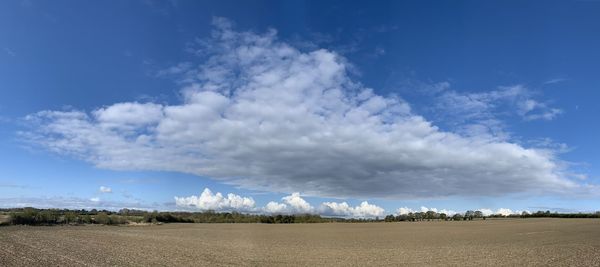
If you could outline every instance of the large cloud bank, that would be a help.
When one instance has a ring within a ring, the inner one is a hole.
[[[109,105],[92,111],[42,111],[26,117],[33,127],[22,134],[29,140],[55,152],[80,158],[102,168],[118,170],[144,170],[173,171],[206,176],[245,188],[281,192],[301,192],[311,195],[338,197],[379,197],[398,198],[464,195],[496,195],[534,190],[541,191],[561,191],[579,186],[565,177],[553,152],[528,148],[507,141],[471,135],[465,136],[441,130],[422,117],[413,113],[407,103],[395,96],[382,96],[352,80],[348,73],[349,64],[342,56],[328,50],[301,51],[277,39],[275,31],[260,34],[234,31],[228,21],[217,18],[212,39],[204,41],[197,53],[205,58],[200,64],[184,63],[169,70],[167,75],[176,75],[181,85],[182,102],[169,104],[128,102]],[[302,203],[273,203],[272,208],[294,207],[303,208]],[[212,205],[200,199],[183,200],[202,205]],[[330,210],[348,210],[346,206],[336,207],[330,205]],[[238,205],[238,199],[229,200],[226,205]]]

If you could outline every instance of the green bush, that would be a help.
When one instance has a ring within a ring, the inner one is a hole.
[[[110,219],[108,215],[104,212],[99,212],[94,218],[94,223],[99,224],[106,224],[104,225],[110,224]]]

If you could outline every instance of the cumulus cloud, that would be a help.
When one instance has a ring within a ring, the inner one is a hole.
[[[407,207],[400,207],[402,208],[398,208],[396,212],[399,215],[405,215],[410,213],[414,213],[416,211],[412,209]]]
[[[348,203],[344,202],[339,203],[337,202],[326,202],[322,203],[320,209],[320,213],[326,215],[356,217],[373,217],[382,216],[386,213],[384,209],[376,205],[370,204],[366,201],[363,201],[359,206],[352,207]]]
[[[313,211],[314,208],[306,201],[302,198],[298,192],[295,192],[288,196],[282,198],[282,199],[286,204],[290,206],[293,211],[303,213],[307,213]]]
[[[99,191],[102,193],[112,193],[112,188],[104,186],[100,186]]]
[[[362,202],[359,206],[353,207],[344,202],[339,203],[335,202],[324,202],[316,209],[297,192],[281,198],[281,202],[271,201],[261,208],[257,208],[254,199],[233,194],[228,194],[226,198],[220,193],[213,194],[210,189],[206,188],[200,196],[180,197],[175,197],[176,206],[183,208],[195,208],[203,210],[230,211],[251,212],[273,214],[305,214],[303,213],[318,214],[328,216],[357,217],[371,217],[382,216],[386,213],[384,209],[376,205],[370,204],[366,201]]]
[[[479,211],[481,211],[484,216],[488,216],[494,214],[494,212],[490,209],[485,208],[483,209],[479,209]]]
[[[96,197],[90,198],[90,201],[93,202],[99,202],[100,200],[100,198]]]
[[[315,213],[316,211],[312,205],[302,198],[298,192],[295,192],[290,195],[286,196],[281,199],[283,203],[280,203],[272,201],[267,204],[263,209],[266,213],[291,213],[289,214],[298,213]]]
[[[479,209],[483,214],[485,216],[493,215],[495,214],[499,214],[505,216],[511,215],[514,214],[519,214],[522,212],[520,211],[513,212],[511,209],[505,208],[500,208],[498,209],[494,212],[493,210],[485,208],[481,209]]]
[[[430,208],[432,209],[422,206],[421,205],[421,209],[420,207],[421,212],[426,212],[431,210],[432,211],[437,212],[437,209],[435,208]]]
[[[285,204],[272,201],[271,201],[264,207],[264,211],[267,213],[276,214],[280,214],[289,212],[288,210],[288,206]]]
[[[500,214],[504,216],[508,216],[509,215],[514,214],[514,213],[511,209],[505,208],[501,208],[497,210],[494,214]]]
[[[140,103],[133,102],[131,103],[119,103],[106,107],[95,110],[93,114],[97,121],[99,126],[106,128],[107,130],[111,130],[111,129],[124,131],[125,130],[140,130],[140,128],[146,125],[152,124],[160,121],[162,117],[162,106],[157,104],[147,103],[140,104]]]
[[[174,197],[177,207],[192,207],[204,210],[227,211],[252,211],[255,207],[255,201],[250,197],[244,197],[230,193],[225,198],[219,191],[215,194],[209,189],[206,187],[200,196],[178,197]]]
[[[128,102],[109,105],[90,111],[42,111],[25,117],[32,127],[21,134],[24,138],[51,151],[82,159],[102,168],[117,170],[146,170],[183,172],[208,177],[244,188],[280,192],[303,192],[307,194],[334,197],[378,197],[399,198],[465,195],[496,195],[529,191],[556,192],[575,188],[579,185],[565,177],[563,168],[552,151],[529,148],[518,144],[480,136],[467,136],[441,130],[423,117],[413,113],[409,104],[397,96],[382,96],[351,78],[347,60],[334,52],[321,49],[305,53],[278,39],[275,29],[263,34],[235,31],[227,20],[217,19],[212,39],[201,41],[196,53],[202,62],[182,65],[169,72],[180,76],[182,102],[167,104]],[[481,110],[491,96],[483,95],[470,102],[465,101],[465,108]],[[292,198],[284,205],[302,210],[308,207]],[[197,198],[179,198],[179,202],[204,206]],[[510,94],[510,89],[492,94]]]

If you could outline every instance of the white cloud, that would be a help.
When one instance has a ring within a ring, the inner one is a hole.
[[[283,203],[280,203],[272,201],[267,204],[263,209],[266,213],[287,213],[291,214],[310,213],[315,213],[316,211],[312,205],[302,198],[298,192],[293,193],[281,199]]]
[[[193,207],[203,210],[228,211],[252,211],[255,207],[255,201],[250,197],[242,197],[238,195],[230,193],[225,198],[219,191],[215,194],[209,189],[206,187],[200,196],[178,197],[174,197],[177,206],[186,208]]]
[[[561,78],[553,78],[555,79],[551,79],[544,82],[542,83],[545,85],[560,83],[568,80],[569,79]]]
[[[564,112],[560,109],[552,108],[551,109],[547,109],[539,113],[531,114],[525,114],[524,117],[525,120],[552,120]]]
[[[396,212],[399,215],[405,215],[410,213],[414,213],[416,211],[412,209],[407,207],[400,207],[402,208],[398,208]]]
[[[423,206],[422,205],[420,209],[422,213],[423,212],[427,212],[430,211],[437,212],[437,209],[435,208],[428,208]]]
[[[452,210],[442,209],[437,212],[442,213],[443,213],[449,216],[451,216],[458,213],[459,212]]]
[[[103,186],[100,186],[99,191],[102,193],[112,193],[112,188]]]
[[[299,193],[295,192],[290,195],[286,196],[281,199],[283,203],[280,203],[272,201],[267,204],[262,210],[267,213],[276,214],[291,214],[312,213],[327,216],[358,217],[363,218],[381,216],[385,215],[385,210],[379,206],[371,204],[366,201],[362,201],[360,205],[353,207],[345,202],[337,203],[339,202],[322,202],[317,210],[309,203],[301,197]]]
[[[478,209],[484,214],[482,215],[487,216],[496,214],[500,214],[504,216],[507,216],[513,214],[518,214],[522,213],[520,211],[514,212],[510,209],[506,208],[500,208],[495,211],[495,212],[492,210],[487,208]]]
[[[183,62],[164,70],[162,70],[158,72],[158,76],[182,74],[192,69],[193,65],[191,62]]]
[[[96,197],[90,198],[90,201],[93,202],[99,202],[100,200],[100,198]]]
[[[494,214],[494,212],[490,209],[485,208],[483,209],[479,209],[479,211],[481,211],[484,216],[488,216]]]
[[[307,194],[334,197],[389,197],[400,198],[463,195],[485,195],[490,196],[522,192],[559,192],[577,188],[577,184],[565,177],[561,163],[551,151],[528,148],[521,145],[484,136],[466,136],[441,130],[426,119],[412,112],[408,104],[399,97],[378,95],[349,77],[347,59],[327,50],[303,52],[277,39],[275,30],[262,34],[232,31],[230,22],[217,19],[213,39],[202,42],[203,62],[182,74],[182,102],[168,105],[131,102],[105,106],[89,113],[81,111],[42,111],[26,117],[33,127],[21,136],[54,152],[73,156],[92,163],[98,167],[116,170],[146,170],[183,172],[209,177],[248,189],[283,192],[303,192]],[[513,88],[469,98],[457,97],[467,108],[484,110],[491,102],[486,99],[498,94],[511,94]],[[291,197],[288,207],[306,210],[307,206]],[[199,203],[187,198],[180,198],[183,203]]]
[[[515,213],[510,209],[505,208],[501,208],[497,210],[494,214],[500,214],[504,216],[507,216],[513,214]]]
[[[561,109],[551,107],[546,103],[534,99],[535,93],[521,84],[514,86],[502,86],[496,89],[483,92],[459,92],[452,90],[445,90],[435,98],[437,102],[435,108],[441,111],[446,118],[473,123],[497,120],[498,117],[504,117],[512,115],[520,116],[523,119],[528,121],[541,119],[546,120],[552,120],[563,112]]]
[[[150,103],[145,103],[141,104],[136,102],[130,103],[119,103],[111,105],[110,106],[98,109],[93,112],[99,126],[108,130],[114,129],[119,130],[140,130],[147,125],[156,123],[161,120],[163,113],[161,105]]]
[[[302,198],[298,192],[295,192],[288,196],[282,198],[282,199],[294,212],[299,213],[308,213],[312,212],[314,208],[306,201]]]
[[[527,214],[531,214],[532,212],[528,210],[518,210],[513,214],[519,214],[519,215],[523,213],[524,212],[529,213]],[[567,211],[567,213],[570,212],[576,212],[578,211],[569,210],[571,211]]]
[[[353,217],[359,217],[363,218],[368,217],[374,217],[381,216],[385,215],[385,210],[377,205],[370,204],[366,201],[363,201],[359,206],[352,207],[348,203],[344,202],[339,203],[335,202],[326,202],[322,203],[320,209],[320,213],[324,215],[344,216]]]
[[[288,213],[289,212],[288,207],[286,204],[274,202],[275,201],[271,201],[265,206],[263,210],[267,213],[276,214]]]

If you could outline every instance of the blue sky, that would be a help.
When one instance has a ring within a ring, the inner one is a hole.
[[[459,212],[469,209],[584,211],[600,210],[598,155],[600,129],[597,122],[599,92],[600,2],[592,1],[405,1],[381,1],[374,5],[345,1],[107,1],[3,1],[0,7],[0,206],[129,207],[164,210],[209,208],[258,212],[285,212],[304,211],[347,216],[369,216],[394,213],[400,208],[419,210],[423,207]],[[212,191],[200,196],[206,187]]]

